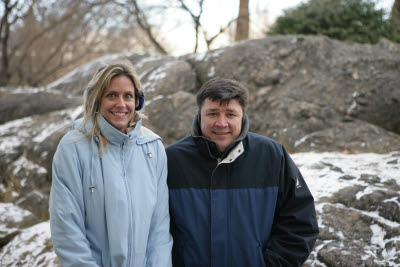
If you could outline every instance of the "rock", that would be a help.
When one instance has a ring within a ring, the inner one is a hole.
[[[0,188],[3,188],[0,198],[0,202],[12,202],[32,212],[35,216],[41,220],[48,219],[48,199],[51,183],[51,162],[60,138],[71,128],[72,123],[82,112],[82,107],[77,107],[59,111],[55,111],[40,115],[31,116],[16,120],[0,125],[0,159],[0,169],[2,170],[0,178]]]
[[[23,229],[39,223],[39,220],[30,212],[26,210],[20,208],[16,206],[11,203],[0,203],[0,250],[4,246],[8,244],[14,237],[21,233],[21,229]]]
[[[147,105],[145,112],[149,117],[149,119],[144,121],[144,125],[148,125],[152,129],[159,133],[156,129],[163,129],[163,141],[166,145],[185,137],[190,134],[190,129],[187,127],[192,123],[194,115],[197,113],[197,106],[193,94],[183,91],[179,91],[167,97],[161,98]],[[166,117],[170,114],[172,115],[168,118]]]
[[[314,132],[308,135],[306,135],[296,140],[291,139],[291,136],[280,136],[280,138],[284,138],[281,142],[286,144],[290,151],[302,151],[342,151],[346,150],[352,153],[374,152],[381,153],[386,153],[395,150],[400,149],[400,140],[396,140],[398,135],[377,126],[365,122],[357,121],[346,123],[339,122],[334,128],[329,128]]]
[[[0,250],[1,266],[24,266],[47,267],[62,267],[58,260],[55,253],[54,253],[50,235],[50,227],[49,222],[43,222],[23,230],[10,242]]]
[[[338,179],[351,180],[355,179],[355,177],[350,175],[349,175],[346,175],[342,176]]]
[[[10,121],[38,114],[45,114],[53,111],[65,109],[72,106],[77,106],[82,104],[82,99],[75,97],[67,97],[64,95],[41,91],[29,93],[30,92],[14,92],[11,90],[6,91],[0,91],[0,124]]]
[[[324,37],[294,36],[275,36],[267,38],[240,42],[227,47],[199,54],[191,54],[177,58],[169,56],[142,54],[113,55],[101,58],[76,69],[65,77],[47,86],[47,90],[54,91],[81,97],[85,88],[93,73],[103,62],[111,59],[126,58],[132,61],[139,75],[146,94],[146,106],[155,101],[160,105],[156,110],[171,110],[169,127],[189,128],[192,120],[187,118],[182,121],[175,117],[182,110],[168,108],[168,101],[157,101],[162,98],[169,99],[174,94],[181,91],[193,94],[193,98],[201,85],[211,78],[217,76],[236,79],[248,86],[250,93],[250,104],[248,112],[251,130],[270,137],[282,143],[289,152],[316,151],[348,151],[352,153],[375,152],[386,153],[400,148],[399,126],[400,110],[396,101],[400,99],[398,85],[400,81],[396,67],[400,59],[400,44],[366,45],[340,42]],[[167,128],[151,122],[151,117],[148,124],[163,138],[166,145],[181,138]],[[155,113],[148,106],[144,111],[149,114]]]

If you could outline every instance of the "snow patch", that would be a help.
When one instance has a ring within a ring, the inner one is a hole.
[[[151,103],[164,98],[164,96],[162,95],[158,95],[156,96],[151,99],[146,101],[146,105],[149,105]]]
[[[372,244],[374,244],[382,248],[385,248],[385,243],[384,239],[383,239],[386,233],[378,224],[374,224],[370,226],[372,232],[371,243]]]
[[[57,121],[56,123],[48,124],[42,131],[42,132],[35,136],[32,140],[37,143],[41,143],[42,142],[47,138],[56,132],[60,130],[72,122],[77,119],[77,118],[83,111],[83,105],[73,109],[68,109],[60,111],[56,111],[55,113],[61,115],[67,115],[67,119],[65,120]]]
[[[56,264],[56,255],[51,248],[51,238],[49,221],[47,221],[23,230],[12,241],[2,248],[0,255],[2,266],[14,267],[21,266],[50,267],[60,266]]]
[[[22,155],[12,164],[14,168],[13,173],[14,177],[22,168],[31,171],[33,171],[39,174],[46,174],[47,172],[47,170],[43,167],[37,164],[36,164],[28,159],[27,159],[25,155]]]
[[[4,222],[9,223],[15,223],[22,222],[25,217],[32,215],[32,213],[26,210],[19,207],[12,203],[0,203],[0,222],[2,222],[0,225],[0,231],[3,231],[5,226]]]
[[[168,62],[158,67],[150,73],[151,74],[147,77],[147,81],[144,83],[142,85],[143,90],[145,90],[145,92],[150,92],[155,91],[156,85],[162,81],[167,75],[166,71],[170,68],[176,63],[174,62]]]
[[[392,161],[400,156],[395,156],[395,152],[387,154],[377,154],[373,153],[357,154],[352,154],[348,155],[340,153],[321,153],[310,152],[306,153],[296,153],[291,155],[293,160],[299,168],[306,182],[316,201],[322,197],[329,197],[340,190],[346,187],[357,185],[370,186],[360,179],[361,174],[375,175],[380,177],[382,183],[389,180],[394,180],[400,185],[400,169],[394,164],[385,164],[389,161]],[[328,166],[326,166],[325,162],[341,169],[343,173],[334,171]],[[344,174],[356,177],[356,179],[349,180],[339,179]]]
[[[144,64],[146,64],[146,63],[155,61],[160,60],[164,58],[164,56],[153,54],[155,55],[151,55],[140,60],[136,63],[134,65],[135,68],[140,69],[138,68],[143,68]]]
[[[23,126],[30,127],[33,123],[32,117],[26,117],[24,118],[15,120],[8,122],[2,125],[0,125],[0,136],[5,134],[17,128],[19,128]]]
[[[211,66],[211,67],[208,73],[208,77],[210,78],[214,76],[216,72],[215,71],[215,66]]]
[[[294,146],[295,147],[297,147],[306,141],[309,137],[309,135],[307,135],[305,136],[300,139],[295,141]]]
[[[88,63],[83,65],[76,68],[72,71],[59,79],[47,85],[47,88],[50,88],[59,86],[59,85],[75,81],[76,77],[80,77],[88,74],[92,71],[96,70],[96,68],[100,67],[104,62],[108,62],[119,59],[120,58],[125,58],[130,56],[134,53],[119,53],[121,54],[116,54],[106,55],[102,57],[96,59]]]

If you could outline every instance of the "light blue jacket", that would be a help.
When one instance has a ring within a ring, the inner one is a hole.
[[[72,130],[63,137],[59,144],[53,160],[52,183],[50,198],[50,220],[52,240],[55,251],[63,267],[74,266],[112,266],[119,267],[153,266],[157,267],[171,266],[171,257],[172,239],[169,232],[168,190],[166,185],[167,169],[166,153],[159,136],[142,126],[140,120],[134,129],[126,135],[120,132],[99,115],[98,122],[102,133],[110,142],[102,157],[99,157],[99,144],[97,138],[92,140],[85,136],[83,130]],[[91,121],[85,125],[86,130],[91,127]]]

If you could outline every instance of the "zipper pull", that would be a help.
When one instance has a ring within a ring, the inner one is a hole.
[[[93,193],[95,188],[95,186],[91,185],[93,186],[89,186],[90,191]]]

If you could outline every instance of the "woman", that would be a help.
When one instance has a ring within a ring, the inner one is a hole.
[[[167,171],[165,150],[161,142],[161,138],[141,125],[141,116],[137,111],[143,107],[144,97],[139,80],[131,64],[127,61],[110,63],[99,69],[90,82],[84,94],[84,118],[74,123],[76,129],[66,134],[60,142],[53,160],[52,185],[50,197],[50,217],[51,231],[54,249],[62,265],[69,266],[171,266],[171,255],[172,239],[169,232],[168,191],[166,183]]]

